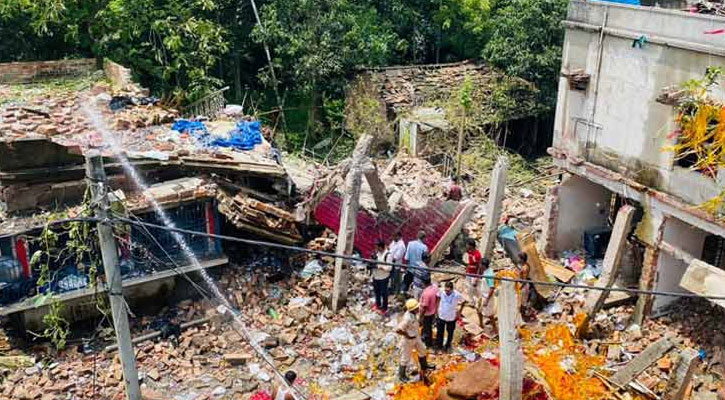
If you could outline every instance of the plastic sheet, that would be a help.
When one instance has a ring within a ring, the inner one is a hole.
[[[212,146],[227,147],[232,147],[241,150],[252,150],[256,144],[262,143],[261,124],[259,121],[241,121],[237,123],[236,128],[229,133],[229,139],[217,139],[212,142]]]
[[[181,133],[196,134],[208,134],[208,130],[202,121],[195,121],[183,119],[178,119],[172,126],[171,130],[177,131]]]

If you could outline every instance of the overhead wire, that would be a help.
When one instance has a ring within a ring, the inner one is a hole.
[[[387,262],[350,255],[345,255],[318,250],[309,249],[302,247],[230,236],[190,230],[174,227],[170,227],[146,222],[134,221],[127,218],[116,218],[117,221],[132,224],[142,224],[150,228],[171,231],[186,234],[242,243],[249,245],[268,247],[337,258],[356,262],[394,266],[407,269],[415,269],[444,274],[483,279],[483,278],[504,281],[568,288],[614,292],[621,292],[646,295],[678,297],[703,298],[710,300],[725,300],[725,296],[702,295],[693,293],[675,292],[626,288],[593,286],[560,282],[541,281],[529,279],[484,276],[483,274],[476,274],[437,268],[416,266],[399,263]]]
[[[227,300],[227,304],[223,304],[219,301],[215,301],[204,289],[190,278],[188,273],[180,269],[178,264],[163,246],[141,221],[138,217],[132,215],[136,222],[131,222],[133,225],[140,226],[144,232],[161,250],[171,262],[173,264],[171,269],[178,275],[183,276],[200,295],[206,300],[213,304],[221,305],[231,313],[235,315],[239,321],[242,321],[243,314],[238,310],[234,309]],[[232,330],[249,343],[252,348],[257,352],[264,362],[269,365],[277,376],[281,378],[284,385],[294,392],[293,397],[305,400],[306,396],[297,387],[287,384],[282,373],[277,367],[269,356],[263,349],[254,343],[250,333],[242,327],[241,331],[233,322],[230,326]],[[115,217],[116,220],[130,220],[124,217]]]

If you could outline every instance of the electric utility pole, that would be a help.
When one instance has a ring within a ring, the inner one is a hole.
[[[86,156],[86,173],[96,216],[99,220],[97,227],[110,303],[123,374],[127,400],[141,400],[139,383],[135,360],[135,355],[131,340],[126,304],[122,292],[122,281],[119,266],[117,247],[113,236],[112,227],[108,219],[108,211],[110,207],[110,202],[108,198],[108,190],[102,157],[97,150],[90,150]]]

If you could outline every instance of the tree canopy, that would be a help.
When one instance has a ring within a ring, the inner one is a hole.
[[[257,104],[269,110],[278,104],[270,95],[273,84],[263,45],[270,48],[279,91],[285,99],[285,106],[302,110],[300,115],[289,115],[290,130],[322,130],[342,127],[341,116],[345,88],[358,67],[461,61],[467,59],[480,59],[501,68],[508,74],[531,81],[540,89],[542,103],[551,110],[554,104],[563,35],[561,23],[567,6],[564,0],[256,0],[262,25],[258,26],[249,0],[3,0],[0,4],[0,62],[78,57],[108,57],[131,68],[141,82],[155,93],[181,103],[190,102],[223,85],[234,88],[227,93],[230,101],[241,101],[245,94],[256,94]]]

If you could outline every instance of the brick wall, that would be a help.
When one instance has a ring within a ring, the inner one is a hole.
[[[131,69],[125,67],[108,59],[104,59],[103,69],[106,76],[111,82],[113,89],[116,90],[129,91],[138,93],[144,96],[148,96],[149,94],[148,90],[143,88],[135,82],[133,80],[131,72]]]
[[[96,61],[93,57],[83,59],[56,60],[50,61],[26,62],[0,63],[0,83],[29,83],[38,80],[61,77],[72,76],[81,76],[93,72],[96,68]]]

